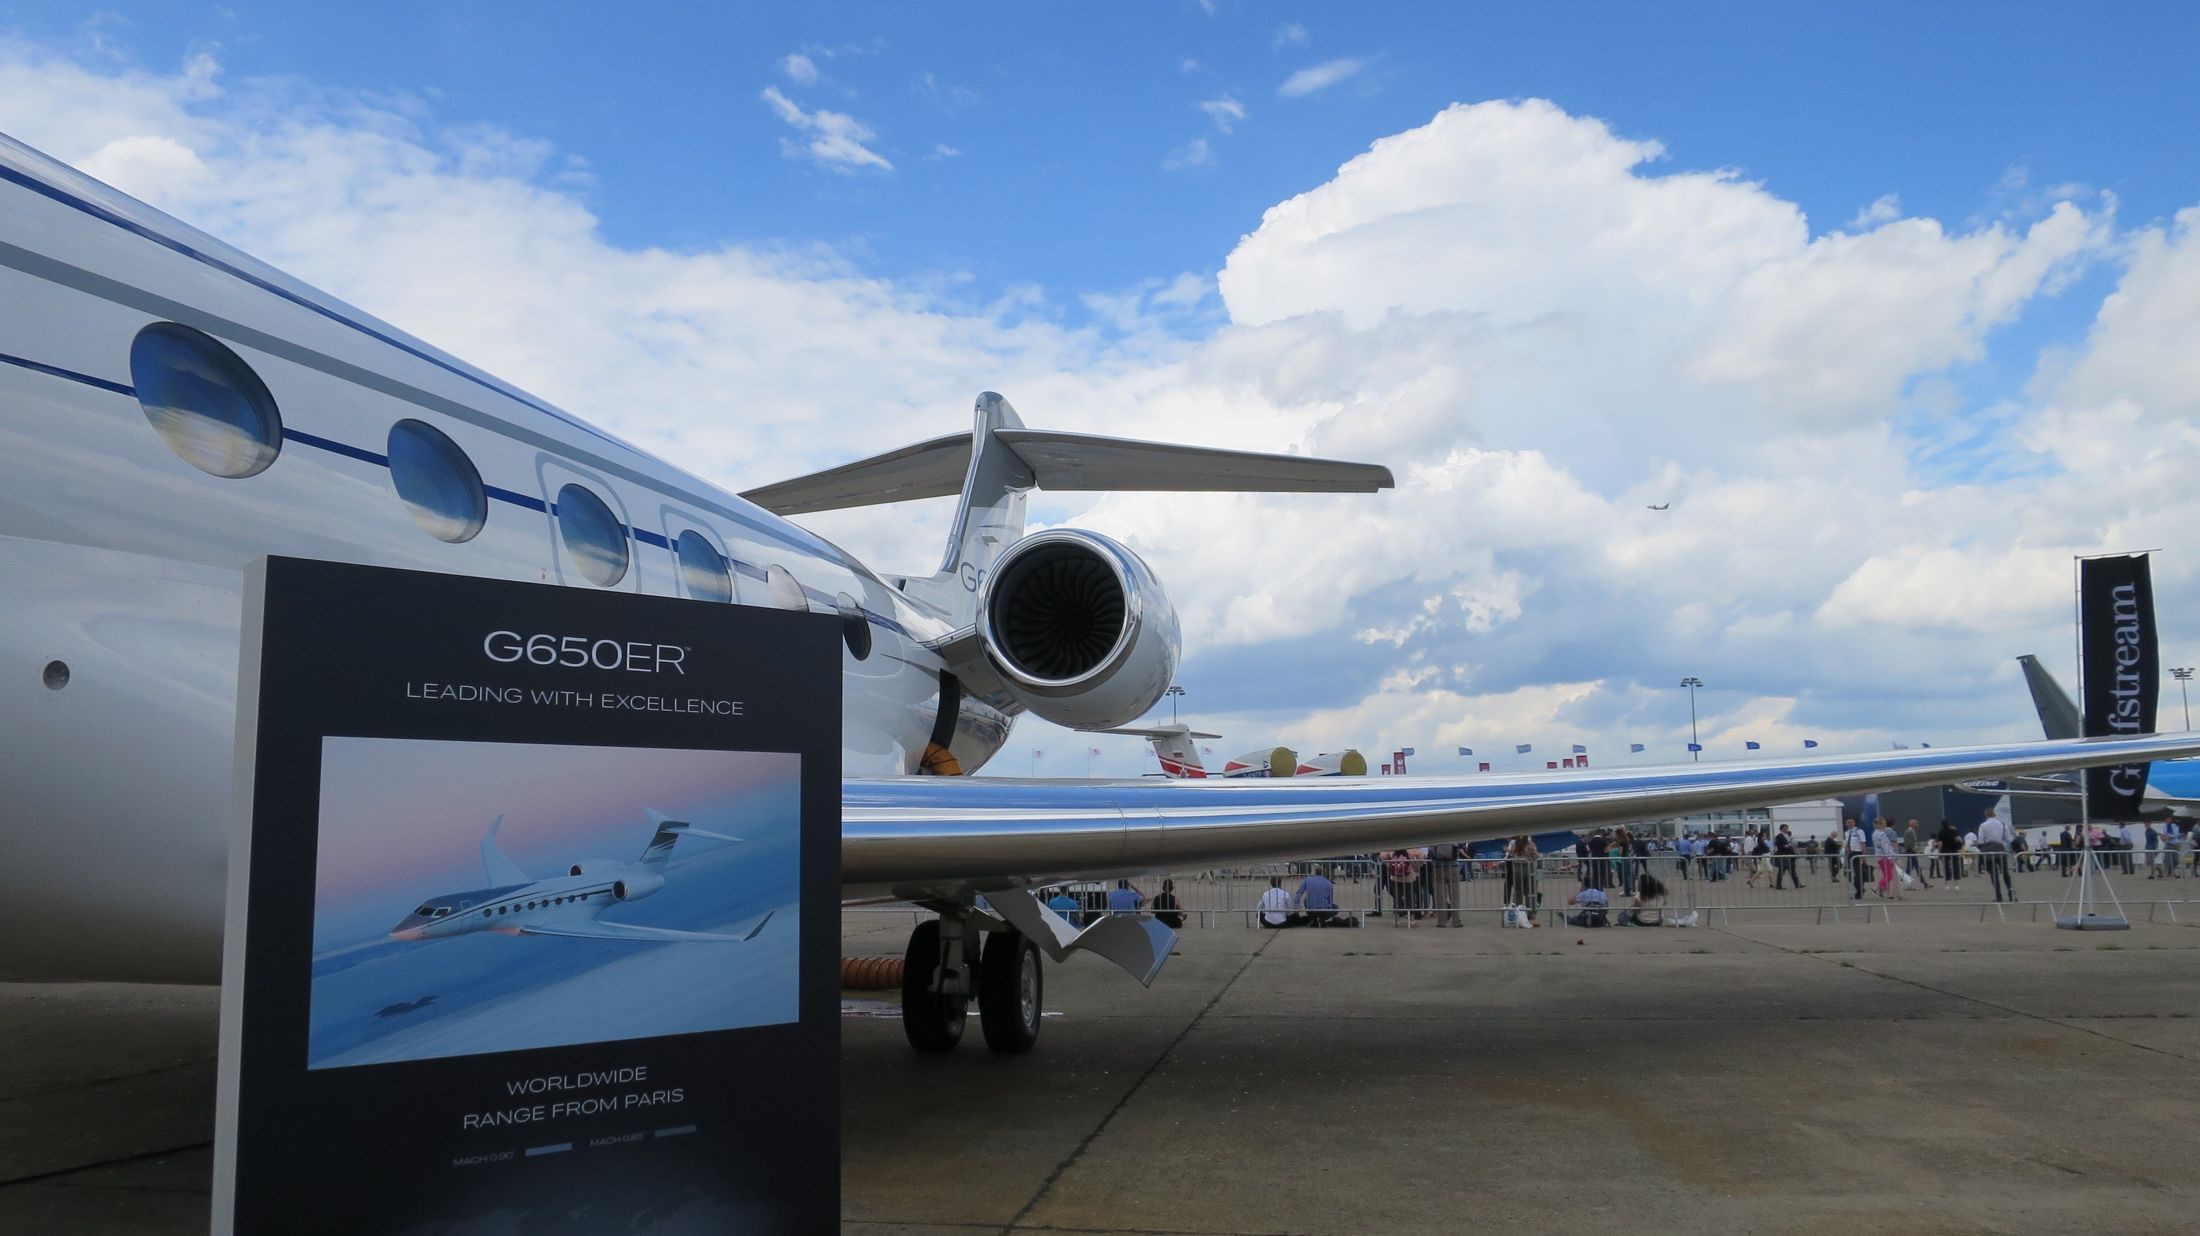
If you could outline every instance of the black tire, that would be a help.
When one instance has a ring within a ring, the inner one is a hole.
[[[967,997],[930,992],[930,978],[942,961],[939,920],[922,922],[913,930],[905,955],[902,992],[902,1019],[906,1037],[913,1048],[921,1053],[941,1053],[955,1049],[962,1035],[966,1017]]]
[[[981,1026],[988,1048],[998,1054],[1020,1054],[1029,1051],[1037,1042],[1043,1011],[1044,979],[1038,946],[1018,932],[1009,931],[990,934],[983,951],[979,987]]]

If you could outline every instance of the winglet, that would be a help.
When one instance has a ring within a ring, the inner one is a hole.
[[[506,855],[496,843],[504,816],[500,813],[493,821],[482,841],[480,849],[489,886],[498,887],[529,883],[531,878]]]
[[[766,914],[745,936],[741,937],[743,942],[752,941],[758,936],[776,912],[772,911]]]

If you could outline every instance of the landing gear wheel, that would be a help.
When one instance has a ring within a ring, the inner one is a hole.
[[[1043,1007],[1043,974],[1038,946],[1019,932],[1009,931],[990,934],[983,950],[979,986],[981,1025],[987,1046],[996,1054],[1019,1054],[1029,1051],[1037,1041]]]
[[[951,1050],[959,1043],[965,1025],[967,997],[931,991],[932,977],[943,964],[940,924],[937,920],[923,922],[913,930],[905,955],[902,994],[902,1018],[906,1037],[913,1048],[921,1053],[939,1053]]]

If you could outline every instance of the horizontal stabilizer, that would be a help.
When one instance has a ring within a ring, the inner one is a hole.
[[[1390,470],[1380,465],[1122,439],[1095,435],[1003,427],[992,432],[1028,469],[1038,488],[1057,491],[1146,491],[1371,493],[1395,484]],[[972,434],[959,433],[904,447],[849,464],[744,492],[743,498],[783,516],[959,494],[970,468]]]
[[[1151,739],[1156,738],[1187,737],[1197,739],[1219,739],[1220,734],[1188,730],[1173,726],[1158,728],[1124,727],[1088,730],[1083,732],[1134,736]]]

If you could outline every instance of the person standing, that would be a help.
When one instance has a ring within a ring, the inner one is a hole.
[[[1901,848],[1905,857],[1905,868],[1909,875],[1918,880],[1922,888],[1932,888],[1920,868],[1919,856],[1921,851],[1921,840],[1919,832],[1919,821],[1913,817],[1907,822],[1907,826],[1902,836]]]
[[[1779,827],[1773,842],[1774,855],[1772,861],[1775,879],[1773,887],[1775,891],[1782,889],[1789,878],[1794,875],[1795,849],[1792,836],[1787,825],[1783,824]],[[1797,887],[1800,888],[1800,880],[1796,879]]]
[[[1980,862],[1993,886],[1995,902],[2014,901],[2013,878],[2008,866],[2009,827],[1996,816],[1995,808],[1988,807],[1978,830]]]
[[[1896,888],[1896,858],[1898,851],[1898,840],[1891,821],[1882,821],[1872,831],[1872,843],[1878,874],[1876,893],[1882,899],[1900,899],[1901,895]]]
[[[1852,890],[1851,899],[1860,901],[1863,894],[1866,868],[1865,861],[1870,844],[1869,836],[1852,817],[1846,821],[1846,827],[1843,834],[1842,859],[1847,868]]]
[[[1940,848],[1944,878],[1952,889],[1958,885],[1963,874],[1963,865],[1961,855],[1962,837],[1950,821],[1944,818],[1938,831],[1935,835]]]
[[[1390,851],[1383,862],[1392,895],[1394,916],[1392,926],[1397,927],[1411,927],[1420,907],[1414,903],[1420,864],[1416,864],[1412,856],[1406,849]]]
[[[1840,855],[1843,842],[1838,834],[1829,833],[1822,842],[1821,849],[1825,857],[1831,882],[1838,886],[1842,882],[1843,876],[1841,870]]]
[[[1539,855],[1531,836],[1522,835],[1515,838],[1508,849],[1505,865],[1504,905],[1520,905],[1526,908],[1532,921],[1537,906],[1536,867]]]
[[[1459,912],[1460,881],[1458,863],[1461,847],[1451,842],[1430,847],[1429,866],[1434,907],[1436,914],[1435,925],[1439,927],[1459,927],[1463,925]]]
[[[2146,878],[2152,880],[2160,878],[2160,843],[2161,835],[2151,819],[2145,822],[2143,836],[2147,874]]]

